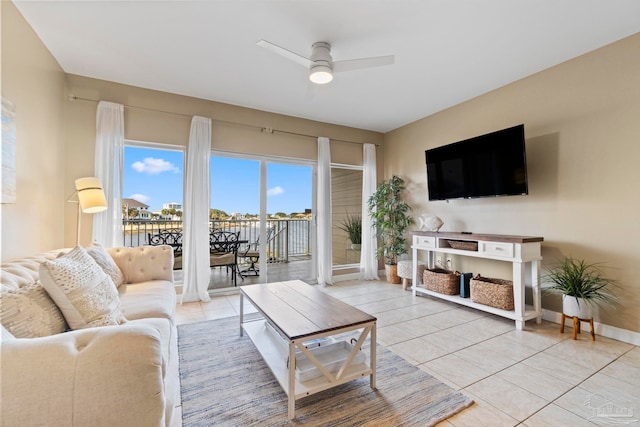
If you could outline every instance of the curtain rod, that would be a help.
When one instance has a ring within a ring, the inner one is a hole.
[[[210,119],[214,122],[238,125],[249,127],[260,130],[260,132],[273,134],[274,133],[280,133],[303,137],[313,138],[317,140],[318,136],[277,129],[268,127],[263,127],[245,123],[215,119]],[[124,108],[142,110],[182,116],[191,118],[191,115],[143,107],[133,106],[124,104]],[[100,101],[98,100],[80,97],[70,94],[67,98],[71,101],[79,100],[99,103]],[[327,137],[332,141],[354,144],[362,145],[366,144],[363,142],[353,141],[333,138]],[[380,144],[373,144],[376,148],[380,146]]]

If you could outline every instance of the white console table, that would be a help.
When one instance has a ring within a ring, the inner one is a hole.
[[[413,261],[413,294],[424,294],[439,298],[515,320],[516,329],[522,330],[526,320],[536,319],[537,324],[541,322],[542,313],[541,304],[541,291],[539,285],[542,237],[458,233],[452,232],[436,232],[414,231],[413,236],[412,253]],[[514,310],[508,311],[481,304],[475,303],[468,298],[463,298],[458,295],[447,295],[431,291],[419,285],[417,274],[418,251],[427,251],[427,267],[432,269],[435,265],[435,253],[441,253],[503,261],[512,263],[512,273],[514,301]],[[526,263],[532,264],[529,272],[533,298],[533,306],[525,305],[525,285],[527,277]],[[464,250],[452,248],[448,241],[469,242],[477,243],[477,250]]]

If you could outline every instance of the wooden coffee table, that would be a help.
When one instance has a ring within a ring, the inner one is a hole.
[[[376,318],[341,301],[299,280],[244,286],[240,287],[240,336],[246,331],[288,397],[288,415],[290,419],[295,418],[295,401],[301,398],[365,376],[370,376],[370,387],[376,389]],[[347,346],[348,355],[337,371],[326,368],[303,343],[345,333],[362,329],[356,342]],[[296,377],[296,348],[300,358],[302,354],[318,368],[323,375],[306,381],[299,381]],[[263,318],[258,320],[244,322],[244,298],[248,299],[253,306],[262,314]],[[370,352],[369,363],[356,361],[358,352],[369,335],[370,337]],[[280,335],[269,332],[268,327],[273,327]]]

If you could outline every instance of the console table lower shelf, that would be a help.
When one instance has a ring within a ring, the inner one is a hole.
[[[525,305],[524,315],[518,316],[514,310],[505,310],[482,304],[476,303],[468,298],[463,298],[458,295],[449,295],[428,290],[422,287],[417,286],[413,286],[412,290],[418,293],[435,297],[469,307],[480,310],[503,317],[513,320],[524,321],[535,319],[538,319],[539,315],[538,311],[531,305]]]
[[[374,375],[374,370],[366,363],[344,363],[343,368],[337,372],[324,371],[321,375],[306,381],[300,381],[297,377],[293,381],[293,387],[289,387],[295,371],[295,365],[292,371],[288,365],[288,358],[277,338],[267,330],[268,326],[265,319],[243,323],[242,327],[250,338],[282,388],[292,402],[302,398],[359,378]],[[319,337],[307,337],[304,342],[307,342]],[[295,418],[290,406],[289,418]],[[354,345],[354,352],[362,350]],[[335,331],[336,334],[346,332],[345,330]],[[369,334],[366,328],[363,333]],[[375,389],[375,383],[370,385]],[[375,358],[375,352],[371,357]]]

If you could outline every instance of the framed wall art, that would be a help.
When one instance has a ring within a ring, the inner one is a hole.
[[[16,127],[15,120],[16,116],[15,107],[10,101],[2,97],[1,102],[2,139],[1,141],[2,157],[1,161],[2,165],[1,184],[2,190],[0,203],[16,203]]]

